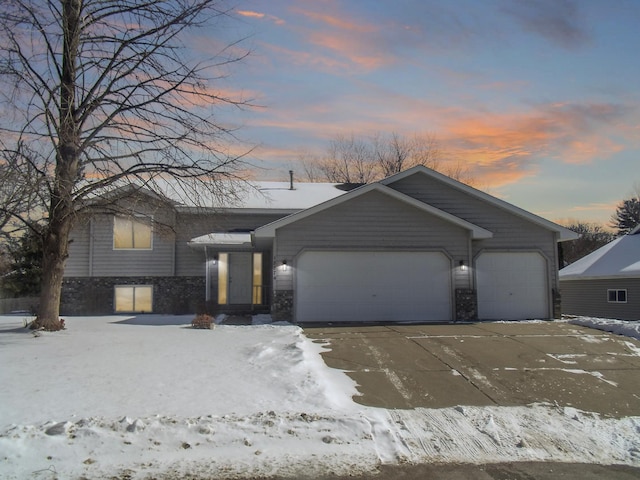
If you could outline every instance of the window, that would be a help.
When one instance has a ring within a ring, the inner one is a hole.
[[[152,249],[152,228],[150,219],[143,217],[116,217],[114,219],[114,228],[113,245],[114,249]]]
[[[627,303],[627,290],[625,289],[615,290],[617,289],[607,289],[608,297],[608,303]]]
[[[228,257],[229,257],[227,253],[220,253],[218,260],[218,304],[227,304],[228,298],[227,299],[228,291]]]
[[[151,312],[152,308],[153,286],[148,285],[138,286],[126,285],[128,286],[115,286],[115,312]]]
[[[253,254],[253,263],[252,286],[253,290],[252,299],[252,304],[257,305],[261,305],[263,296],[262,271],[262,253],[258,252]]]

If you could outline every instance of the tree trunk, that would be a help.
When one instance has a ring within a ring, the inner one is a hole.
[[[52,183],[49,213],[49,223],[45,233],[43,245],[43,272],[39,311],[34,327],[49,330],[58,330],[62,328],[59,316],[61,293],[65,262],[68,256],[68,241],[74,218],[73,188],[78,179],[80,142],[79,127],[76,106],[76,89],[77,59],[80,37],[80,20],[82,4],[81,0],[63,0],[62,5],[62,18],[64,39],[60,91],[58,142],[56,156],[55,176]]]
[[[62,285],[65,263],[68,256],[68,242],[72,216],[66,214],[66,218],[58,219],[50,224],[45,235],[43,247],[43,274],[41,286],[40,301],[38,315],[34,327],[51,331],[60,330],[62,326],[59,316]]]

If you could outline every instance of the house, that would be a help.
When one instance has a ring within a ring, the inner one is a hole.
[[[133,203],[134,215],[122,217],[105,212],[94,214],[74,230],[64,281],[62,311],[67,314],[128,312],[265,311],[277,319],[299,322],[382,321],[435,321],[548,318],[559,315],[557,243],[578,236],[565,228],[420,165],[376,183],[360,186],[333,184],[256,183],[260,195],[247,195],[235,206],[208,209],[175,199],[163,201],[139,191],[139,195],[150,197]]]
[[[562,296],[562,310],[563,314],[579,315],[626,320],[640,320],[640,224],[628,234],[620,237],[559,271]]]

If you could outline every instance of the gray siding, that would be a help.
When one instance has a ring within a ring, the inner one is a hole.
[[[521,250],[532,251],[539,251],[550,261],[549,278],[549,284],[553,286],[557,285],[557,246],[555,233],[524,218],[450,186],[426,175],[417,174],[393,183],[389,187],[399,191],[486,229],[493,233],[493,238],[473,241],[473,256],[475,257],[484,250],[501,251]]]
[[[176,229],[176,276],[194,276],[205,275],[205,258],[203,249],[194,249],[188,246],[188,242],[193,238],[215,232],[224,232],[236,230],[249,231],[281,218],[282,214],[256,213],[218,214],[214,213],[202,214],[193,214],[183,213],[178,218]]]
[[[629,278],[627,279],[604,279],[582,280],[566,280],[560,282],[562,314],[629,320],[640,320],[640,278]],[[627,303],[609,303],[607,293],[608,289],[627,289]]]
[[[152,250],[116,250],[113,246],[113,215],[98,215],[93,218],[92,247],[92,276],[98,277],[125,276],[172,276],[174,272],[174,235],[165,228],[154,225]]]
[[[210,233],[238,230],[248,231],[281,218],[282,214],[266,213],[238,213],[224,214],[213,212],[197,214],[193,213],[176,213],[170,208],[161,209],[146,206],[141,203],[136,203],[135,208],[136,212],[154,216],[153,250],[113,250],[113,214],[95,214],[90,221],[82,220],[77,223],[71,234],[70,255],[65,266],[65,277],[179,276],[205,276],[205,258],[204,251],[189,247],[188,242],[193,238]]]
[[[433,250],[445,252],[452,260],[452,265],[462,259],[468,264],[468,253],[469,231],[419,210],[405,203],[378,192],[371,192],[278,229],[275,256],[275,265],[279,267],[284,259],[295,264],[295,259],[304,249],[365,250]],[[277,268],[275,290],[293,290],[293,269]],[[468,275],[458,275],[455,280],[460,283],[456,288],[469,288]]]
[[[90,238],[91,222],[84,219],[78,221],[70,236],[69,255],[65,265],[65,276],[78,276],[82,277],[90,275],[90,257],[91,253]]]

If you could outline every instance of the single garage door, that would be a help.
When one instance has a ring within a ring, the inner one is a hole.
[[[543,256],[535,252],[486,252],[479,256],[476,263],[478,306],[478,315],[481,320],[504,320],[545,319],[549,317],[549,311],[547,277],[547,265]]]
[[[451,319],[451,262],[444,254],[435,252],[345,252],[309,251],[303,253],[296,262],[296,318],[297,322],[321,321],[357,322],[378,321],[446,321]]]

